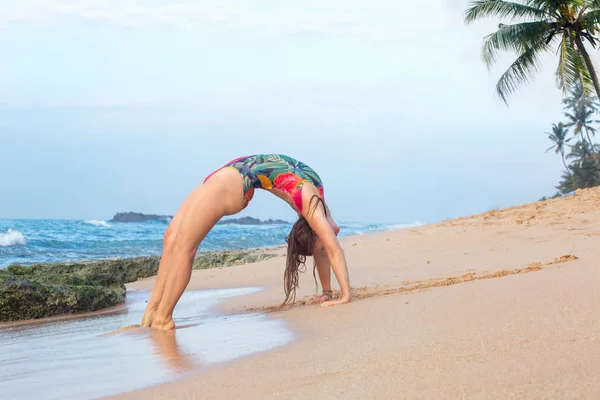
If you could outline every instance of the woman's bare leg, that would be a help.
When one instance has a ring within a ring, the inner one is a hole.
[[[166,280],[160,302],[152,320],[151,327],[158,329],[174,329],[173,311],[190,280],[193,260],[199,245],[217,222],[224,216],[240,212],[243,206],[243,186],[241,177],[238,172],[232,169],[224,169],[212,177],[192,195],[174,235]]]
[[[144,327],[151,327],[153,317],[161,301],[168,273],[169,267],[171,264],[173,243],[175,234],[177,231],[183,216],[187,211],[193,199],[200,190],[202,185],[199,185],[190,193],[174,216],[165,232],[163,240],[163,249],[158,271],[152,294],[148,302],[141,324]]]

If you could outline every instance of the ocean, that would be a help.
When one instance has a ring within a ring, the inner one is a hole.
[[[11,219],[0,219],[0,269],[14,264],[29,265],[37,263],[107,259],[119,257],[124,258],[140,256],[161,255],[163,235],[168,223],[165,219],[140,223],[115,223],[102,220]],[[227,225],[216,225],[202,243],[198,251],[208,251],[255,248],[284,244],[291,225]],[[397,229],[420,225],[416,222],[412,224],[395,224],[339,222],[341,230],[339,236],[345,236]]]

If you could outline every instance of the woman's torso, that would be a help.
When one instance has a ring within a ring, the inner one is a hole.
[[[307,165],[291,157],[280,154],[259,154],[237,158],[227,163],[224,167],[232,167],[239,171],[243,179],[244,187],[244,192],[246,199],[246,205],[252,197],[253,189],[264,189],[272,192],[285,200],[287,196],[301,213],[302,209],[302,187],[305,182],[309,182],[315,186],[323,198],[323,185],[321,179],[317,173]]]

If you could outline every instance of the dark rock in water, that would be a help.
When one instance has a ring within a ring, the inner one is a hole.
[[[172,219],[172,216],[157,215],[151,214],[147,214],[132,212],[128,212],[124,213],[117,213],[110,222],[116,222],[131,223],[152,221],[161,220],[168,220]]]
[[[47,317],[65,314],[96,311],[124,303],[126,294],[125,284],[139,279],[156,275],[161,257],[136,257],[136,258],[68,263],[37,264],[30,266],[13,265],[0,270],[0,322],[4,322]],[[261,261],[275,256],[274,252],[260,249],[213,252],[199,252],[193,264],[193,269],[202,269],[231,266]]]
[[[284,224],[289,225],[290,222],[277,219],[270,219],[263,221],[259,219],[251,217],[242,217],[240,218],[228,219],[219,221],[218,225],[219,224],[228,224],[251,225],[263,225]]]
[[[159,257],[145,258],[140,257],[131,259],[76,263],[39,264],[31,266],[14,265],[0,271],[0,318],[2,322],[45,317],[64,314],[95,311],[120,304],[125,301],[125,284],[144,277],[155,275],[158,269]]]
[[[32,319],[79,312],[94,311],[120,304],[125,301],[125,285],[120,286],[106,287],[90,285],[64,285],[44,284],[34,281],[25,279],[21,280],[15,277],[11,277],[0,284],[0,321],[4,322],[28,319]]]
[[[236,250],[213,252],[207,252],[199,253],[195,259],[193,265],[193,269],[205,269],[232,266],[258,262],[275,256],[276,255],[272,252],[256,249],[250,250]]]

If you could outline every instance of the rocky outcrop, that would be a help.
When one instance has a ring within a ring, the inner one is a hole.
[[[237,218],[221,220],[218,224],[227,224],[250,225],[265,225],[284,224],[288,225],[291,223],[289,222],[278,219],[270,219],[263,221],[259,219],[251,217],[240,217],[242,218]]]
[[[65,314],[96,311],[124,303],[126,294],[125,284],[143,278],[156,275],[160,261],[160,257],[138,257],[126,259],[95,261],[91,262],[40,264],[29,266],[14,265],[0,271],[0,322],[4,322],[47,317]],[[256,262],[276,256],[274,251],[260,249],[213,252],[199,252],[193,264],[193,269],[217,268]]]
[[[124,213],[117,213],[110,222],[133,223],[161,220],[167,221],[173,218],[171,216],[157,215],[151,214],[147,214],[132,212],[128,212]]]
[[[110,222],[136,223],[159,220],[168,221],[173,218],[170,216],[139,213],[133,212],[127,212],[125,213],[117,213]],[[290,222],[277,219],[270,219],[263,221],[259,219],[251,217],[242,217],[238,218],[225,219],[218,222],[218,225],[230,224],[247,225],[261,225],[290,224]]]
[[[0,271],[0,322],[47,317],[56,315],[95,311],[120,304],[125,301],[125,283],[156,274],[160,258],[139,258],[78,263],[39,264],[31,266],[14,265]]]
[[[196,257],[193,264],[193,269],[205,269],[225,267],[254,263],[274,257],[276,254],[274,250],[258,249],[250,249],[248,250],[235,250],[212,252],[207,252],[199,253]]]

